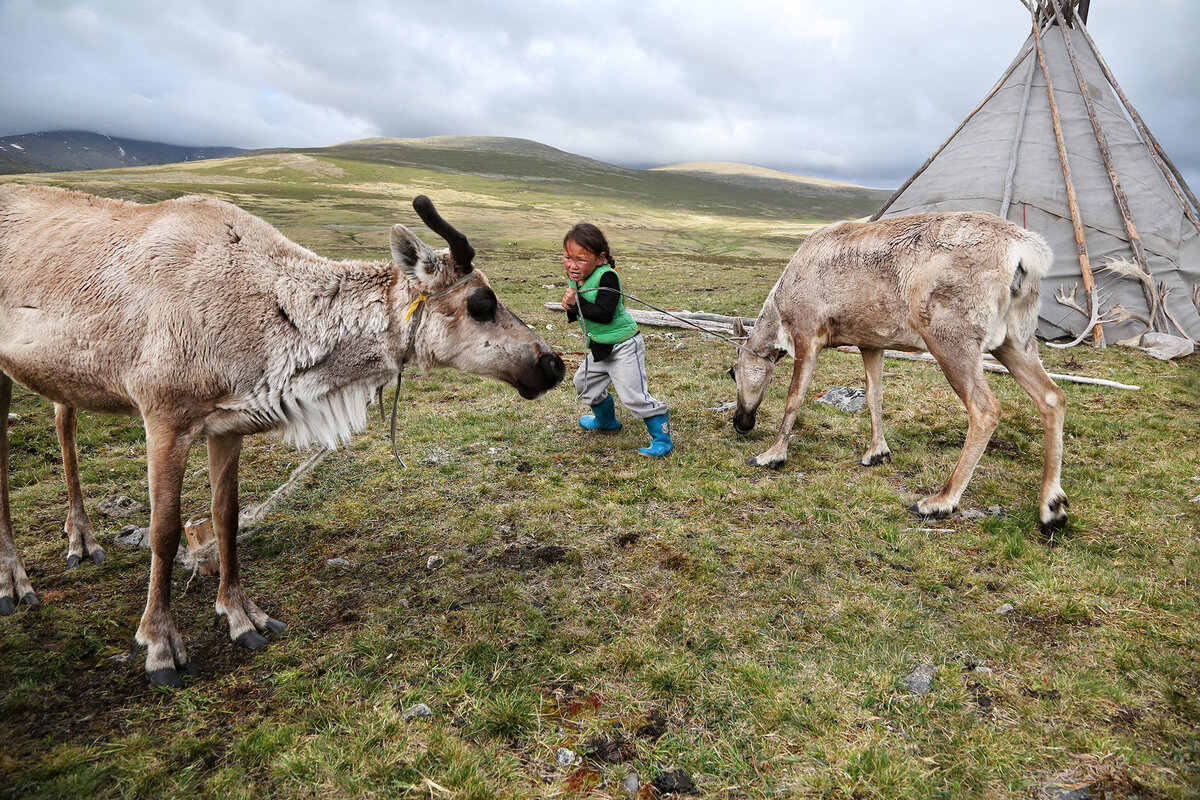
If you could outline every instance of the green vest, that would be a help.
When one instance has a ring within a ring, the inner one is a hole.
[[[632,338],[638,333],[638,326],[623,304],[623,297],[618,296],[618,302],[612,321],[605,324],[583,319],[581,313],[578,318],[589,344],[593,341],[603,344],[614,345]],[[605,272],[617,272],[612,266],[605,264],[597,268],[580,284],[573,280],[569,280],[569,285],[577,290],[577,294],[589,302],[596,302],[600,279]],[[590,296],[585,295],[590,292]]]

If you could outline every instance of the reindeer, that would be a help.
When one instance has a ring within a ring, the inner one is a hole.
[[[816,231],[800,246],[771,291],[732,372],[737,384],[737,404],[732,426],[740,435],[750,432],[779,358],[791,353],[795,363],[779,434],[770,448],[746,463],[779,469],[786,462],[789,437],[821,349],[841,345],[858,345],[864,362],[872,436],[861,465],[877,465],[892,455],[882,431],[882,349],[929,350],[967,409],[969,422],[964,447],[952,474],[941,490],[908,508],[917,516],[939,518],[954,512],[1000,417],[1000,405],[985,381],[981,354],[990,350],[1035,402],[1044,426],[1043,476],[1040,497],[1040,525],[1045,532],[1065,525],[1068,501],[1060,485],[1065,396],[1042,367],[1034,334],[1038,316],[1040,282],[1052,262],[1052,252],[1041,237],[989,213],[924,213],[873,222],[839,222]],[[740,320],[735,325],[735,336],[747,335]]]
[[[291,242],[270,225],[235,206],[210,197],[190,196],[151,205],[140,205],[51,188],[9,185],[0,187],[0,610],[10,614],[16,602],[38,603],[14,543],[7,490],[8,458],[7,417],[13,379],[65,408],[140,415],[145,426],[151,518],[150,527],[151,566],[147,602],[134,641],[147,650],[145,668],[151,684],[179,687],[178,667],[195,674],[169,609],[170,576],[181,533],[180,493],[190,444],[201,435],[207,438],[214,528],[221,562],[216,611],[228,618],[231,640],[248,649],[265,646],[265,634],[285,629],[247,596],[239,576],[236,549],[239,453],[245,435],[277,430],[290,442],[335,447],[364,426],[371,395],[412,362],[421,368],[450,367],[504,381],[529,400],[554,387],[564,375],[563,361],[498,300],[484,275],[471,267],[475,252],[464,236],[444,221],[424,195],[412,202],[422,221],[449,244],[448,250],[433,250],[402,224],[390,229],[390,262],[329,261]]]

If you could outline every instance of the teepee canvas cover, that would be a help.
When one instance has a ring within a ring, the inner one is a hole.
[[[1044,235],[1055,253],[1055,262],[1043,285],[1039,335],[1047,339],[1080,334],[1091,328],[1093,343],[1133,338],[1150,329],[1200,340],[1200,229],[1195,198],[1120,89],[1085,28],[1087,0],[1022,0],[1032,12],[1034,30],[1001,80],[920,170],[874,215],[873,219],[927,211],[988,210]],[[1125,275],[1105,266],[1123,260]]]

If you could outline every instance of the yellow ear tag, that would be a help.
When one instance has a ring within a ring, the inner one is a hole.
[[[428,298],[425,294],[420,294],[410,305],[407,310],[404,320],[405,324],[409,321],[420,304]]]

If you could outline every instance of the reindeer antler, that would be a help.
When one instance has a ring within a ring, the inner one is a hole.
[[[431,200],[426,195],[420,195],[413,199],[413,206],[418,215],[429,228],[446,240],[449,245],[452,256],[465,274],[471,272],[475,250],[469,243],[466,236],[447,223],[436,210]]]
[[[1086,316],[1090,316],[1088,311],[1079,304],[1076,299],[1076,293],[1079,287],[1078,282],[1073,283],[1069,293],[1065,292],[1063,283],[1061,284],[1055,294],[1056,301],[1063,305],[1071,308]]]
[[[1089,335],[1096,325],[1111,322],[1111,319],[1102,318],[1100,309],[1104,299],[1099,289],[1095,289],[1092,294],[1092,311],[1089,315],[1089,321],[1075,340],[1067,344],[1045,343],[1049,346],[1058,349],[1066,349],[1078,345]],[[1075,300],[1075,294],[1078,287],[1076,282],[1068,294],[1062,293],[1061,284],[1056,295],[1056,300],[1062,304],[1074,308],[1082,313],[1087,313]]]
[[[1149,317],[1150,321],[1149,326],[1150,330],[1156,330],[1156,321],[1159,317],[1159,311],[1162,306],[1160,296],[1151,278],[1143,272],[1137,264],[1120,257],[1112,256],[1098,266],[1098,269],[1106,270],[1122,277],[1134,278],[1142,282],[1147,290],[1147,295],[1150,299]]]
[[[1173,289],[1164,283],[1159,283],[1159,295],[1162,310],[1167,318],[1176,328],[1184,338],[1196,345],[1200,345],[1200,342],[1190,336],[1174,317],[1166,303],[1166,298],[1172,293]],[[1194,289],[1194,295],[1197,290]]]

